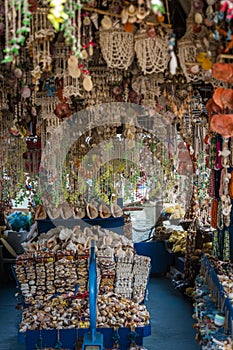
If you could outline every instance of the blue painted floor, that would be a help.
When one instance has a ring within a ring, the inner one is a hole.
[[[151,278],[149,285],[149,299],[147,302],[147,307],[151,314],[152,335],[148,337],[144,338],[144,345],[149,350],[197,350],[201,349],[195,339],[195,330],[193,329],[192,310],[192,304],[188,301],[178,292],[174,288],[171,283],[171,280],[164,277]],[[17,329],[20,319],[20,312],[16,308],[16,303],[15,294],[16,290],[13,278],[11,276],[0,281],[0,350],[25,350],[24,345],[18,342]]]
[[[193,326],[193,321],[192,317],[193,307],[189,300],[185,299],[180,292],[176,291],[171,282],[171,280],[165,277],[159,277],[155,278],[151,278],[149,284],[149,292],[148,301],[146,302],[147,308],[151,314],[151,330],[152,336],[144,338],[144,346],[150,350],[200,350],[201,348],[195,338],[196,332]]]

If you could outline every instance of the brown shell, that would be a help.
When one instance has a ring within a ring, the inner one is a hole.
[[[97,218],[99,213],[98,214],[98,210],[95,205],[94,205],[90,203],[88,203],[86,208],[87,214],[87,215],[90,219],[94,219]]]
[[[76,207],[74,208],[73,209],[73,215],[75,219],[82,219],[84,216],[85,218],[86,212],[85,208],[81,207]]]
[[[47,216],[45,209],[43,205],[38,205],[35,213],[35,220],[45,220]]]
[[[224,89],[223,93],[222,91],[222,95],[221,97],[222,103],[224,107],[228,107],[229,109],[233,109],[233,90],[231,89]]]
[[[56,219],[60,217],[60,206],[56,207],[52,207],[48,208],[47,209],[48,214],[51,219]]]
[[[64,219],[68,219],[72,217],[73,215],[72,209],[71,208],[67,202],[65,202],[61,205],[60,209],[61,217]]]
[[[222,110],[224,106],[223,107],[222,99],[222,95],[225,89],[221,87],[218,87],[214,92],[213,96],[213,100]]]
[[[115,203],[113,203],[111,207],[111,210],[113,217],[121,217],[123,214],[122,208],[117,204]]]
[[[106,204],[102,203],[99,207],[99,211],[101,219],[102,218],[109,218],[111,215],[111,211],[110,209]]]
[[[212,131],[216,132],[224,137],[228,138],[233,136],[233,114],[216,114],[212,115],[209,122],[211,131]]]
[[[213,98],[210,98],[207,103],[206,105],[206,109],[207,109],[209,113],[221,113],[222,111],[222,109],[214,102]]]
[[[225,63],[217,62],[213,65],[212,70],[212,74],[214,78],[225,82],[232,82],[233,80],[233,64],[229,63]]]

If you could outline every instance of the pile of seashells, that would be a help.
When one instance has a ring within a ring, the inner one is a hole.
[[[88,328],[89,324],[89,314],[88,303],[87,298],[76,298],[59,296],[46,301],[44,304],[36,304],[32,306],[25,308],[22,315],[22,321],[20,325],[20,332],[24,333],[28,330],[45,329],[62,329],[81,328],[85,322]]]
[[[113,293],[108,293],[103,295],[99,295],[97,303],[97,326],[101,328],[102,327],[132,327],[134,326],[139,327],[144,326],[149,324],[150,320],[150,313],[146,310],[146,306],[125,298]]]
[[[138,305],[144,300],[150,268],[150,258],[137,255],[134,250],[133,243],[123,236],[97,226],[81,228],[77,226],[72,230],[61,226],[50,230],[45,234],[41,234],[36,241],[32,243],[28,242],[23,244],[25,252],[17,258],[15,269],[16,278],[26,306],[24,310],[20,330],[24,333],[27,329],[80,328],[83,323],[88,327],[89,318],[88,295],[88,278],[89,256],[91,241],[96,240],[98,303],[98,327],[127,326],[143,326],[149,323],[149,315],[144,305]]]

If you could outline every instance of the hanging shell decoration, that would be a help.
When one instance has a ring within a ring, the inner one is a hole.
[[[99,33],[100,35],[100,45],[102,54],[109,68],[114,68],[127,70],[131,64],[132,64],[135,52],[134,51],[134,34],[126,32],[122,29],[114,28],[108,29],[100,29]]]
[[[144,74],[160,73],[164,72],[167,68],[170,57],[168,51],[168,38],[166,35],[163,37],[157,36],[154,38],[148,37],[147,33],[144,31],[136,34],[135,37],[135,50],[139,66]]]

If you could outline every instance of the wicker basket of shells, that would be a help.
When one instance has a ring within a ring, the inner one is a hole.
[[[103,57],[107,64],[109,68],[114,68],[127,70],[131,64],[132,64],[135,52],[134,51],[134,34],[126,32],[122,29],[118,28],[111,28],[109,29],[100,29],[100,44],[101,50]]]
[[[163,36],[157,36],[154,38],[148,37],[147,32],[142,32],[135,35],[135,50],[139,66],[144,74],[162,73],[166,70],[170,58],[168,52],[168,36],[161,37]]]

